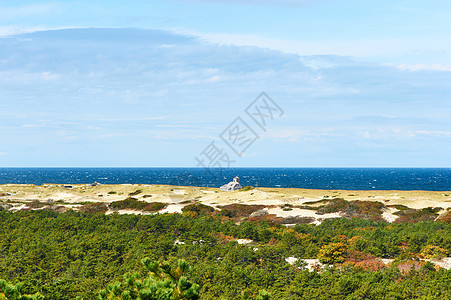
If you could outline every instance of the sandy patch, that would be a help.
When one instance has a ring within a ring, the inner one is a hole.
[[[185,195],[186,190],[185,192],[185,190],[174,189],[173,192],[173,194],[178,195]]]
[[[310,272],[315,270],[317,266],[322,267],[324,267],[324,265],[319,262],[318,259],[300,259],[303,263],[304,261],[306,264],[305,268],[310,271]],[[298,258],[292,257],[288,257],[284,259],[286,260],[285,261],[291,265],[293,265],[299,260]]]
[[[12,206],[14,207],[10,208],[10,211],[16,211],[24,209],[28,208],[27,207],[27,205],[25,204],[24,204],[17,206]]]
[[[182,208],[186,205],[176,204],[169,204],[167,207],[159,211],[158,213],[162,214],[167,213],[182,213]]]
[[[201,190],[202,193],[207,194],[215,194],[216,192],[215,191],[211,191]]]
[[[284,259],[286,260],[285,261],[291,265],[293,265],[296,261],[297,263],[298,259],[294,257],[288,257]]]
[[[334,213],[324,214],[322,215],[316,214],[316,211],[312,210],[296,208],[292,208],[292,210],[286,211],[281,208],[277,207],[279,208],[269,208],[268,211],[269,214],[274,214],[278,217],[283,217],[283,218],[299,216],[302,217],[311,217],[315,219],[315,221],[311,223],[318,225],[325,219],[335,218],[339,218],[340,217],[339,213]]]
[[[387,208],[382,214],[382,218],[388,222],[392,223],[393,222],[398,218],[398,216],[393,214],[398,211],[397,209],[393,208]]]
[[[248,244],[253,242],[253,240],[249,239],[238,239],[236,240],[238,244]]]
[[[447,270],[450,270],[451,268],[451,258],[447,257],[448,258],[436,259],[429,259],[425,260],[428,261],[443,268]]]

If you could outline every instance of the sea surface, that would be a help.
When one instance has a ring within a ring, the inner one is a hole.
[[[380,190],[416,190],[451,191],[451,168],[231,168],[220,170],[213,170],[209,172],[202,168],[0,168],[0,184],[14,183],[19,184],[33,184],[40,185],[45,183],[66,184],[81,184],[97,182],[104,184],[163,184],[210,187],[218,187],[232,180],[235,176],[239,176],[242,186],[320,189],[367,190],[373,189]]]

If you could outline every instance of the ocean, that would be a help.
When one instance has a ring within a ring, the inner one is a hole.
[[[236,176],[240,177],[241,186],[285,188],[330,189],[355,190],[414,190],[451,191],[451,168],[230,168],[208,172],[202,168],[0,168],[0,184],[33,184],[40,185],[45,183],[66,184],[81,184],[97,182],[104,184],[162,184],[209,187],[218,187],[230,181]]]

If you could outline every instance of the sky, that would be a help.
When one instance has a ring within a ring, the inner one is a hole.
[[[451,17],[451,1],[435,1],[263,0],[95,1],[0,1],[0,167],[196,167],[200,160],[209,165],[256,167],[451,167]],[[270,98],[267,102],[280,110],[268,115],[264,127],[246,113],[246,108],[262,101],[258,96],[263,92]],[[236,153],[237,144],[230,145],[230,128],[237,124],[237,117],[256,139]],[[217,157],[229,159],[212,162],[213,149]]]

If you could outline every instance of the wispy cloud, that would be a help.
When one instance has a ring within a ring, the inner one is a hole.
[[[51,81],[56,81],[61,78],[61,74],[58,74],[47,71],[37,72],[27,72],[17,70],[19,71],[0,71],[0,77],[2,81],[18,84],[26,84],[38,82]]]
[[[138,121],[136,122],[143,121],[148,121],[163,120],[167,118],[164,116],[160,116],[158,117],[149,117],[141,118],[143,117],[129,118],[107,118],[91,119],[89,120],[94,120],[104,122],[131,122]]]
[[[437,64],[419,64],[411,65],[405,64],[401,64],[397,66],[400,70],[405,70],[414,72],[415,71],[447,71],[447,72],[451,71],[451,65]]]
[[[443,162],[449,143],[451,105],[449,101],[451,73],[441,71],[407,72],[396,65],[386,66],[342,56],[326,55],[304,56],[252,46],[225,45],[163,31],[125,29],[73,29],[25,34],[0,39],[2,72],[0,78],[1,125],[0,140],[8,140],[8,160],[3,156],[0,164],[32,163],[31,158],[38,156],[50,163],[58,153],[65,153],[88,164],[108,164],[116,158],[124,164],[133,152],[134,161],[143,161],[152,166],[148,159],[159,159],[155,163],[170,165],[174,157],[189,165],[195,156],[212,140],[220,142],[219,133],[238,116],[246,117],[243,110],[264,89],[287,113],[258,141],[249,156],[249,163],[259,164],[275,156],[268,149],[272,149],[290,161],[297,161],[303,154],[313,156],[343,157],[350,161],[361,153],[372,152],[377,158],[390,157],[394,151],[399,154],[392,162],[396,163],[405,149],[426,149],[423,155],[434,153]],[[91,158],[81,155],[87,149],[96,154]]]

